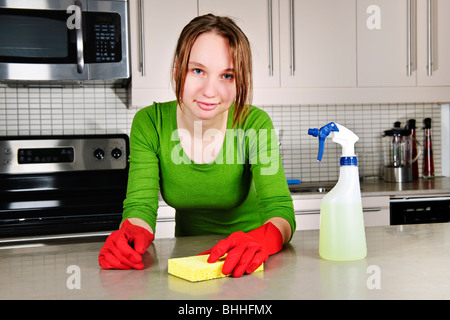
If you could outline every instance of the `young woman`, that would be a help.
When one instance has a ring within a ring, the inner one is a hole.
[[[230,235],[202,254],[210,254],[208,261],[213,262],[228,252],[222,272],[237,277],[252,272],[271,255],[279,251],[290,239],[295,229],[295,220],[292,200],[281,163],[277,139],[271,120],[265,112],[251,105],[252,87],[252,68],[250,44],[246,36],[231,19],[208,14],[194,19],[183,29],[178,41],[173,62],[173,81],[177,100],[164,103],[156,103],[139,111],[134,118],[130,136],[130,165],[128,186],[121,227],[110,235],[100,253],[99,262],[104,269],[143,269],[142,255],[154,238],[159,196],[159,191],[166,202],[176,209],[175,236],[184,236],[212,234],[225,234]]]

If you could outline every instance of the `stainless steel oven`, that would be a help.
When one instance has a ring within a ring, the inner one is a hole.
[[[28,0],[0,0],[0,80],[26,81],[67,80],[95,80],[126,79],[130,77],[128,22],[128,0],[48,0],[44,1]]]
[[[410,197],[412,198],[391,199],[390,204],[390,225],[409,224],[432,223],[450,222],[450,197],[434,197],[418,198]]]
[[[0,237],[79,233],[112,230],[117,229],[121,220],[123,204],[125,198],[128,173],[129,139],[126,134],[113,135],[14,137],[0,137]]]

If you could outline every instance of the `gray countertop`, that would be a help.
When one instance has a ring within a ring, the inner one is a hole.
[[[284,249],[266,262],[264,271],[239,278],[226,278],[194,283],[167,274],[168,258],[194,255],[209,248],[219,240],[222,236],[202,236],[155,240],[144,256],[146,268],[142,271],[132,270],[102,270],[97,263],[98,255],[106,236],[57,240],[41,240],[28,243],[22,242],[0,244],[0,299],[168,299],[172,300],[209,299],[267,299],[271,300],[312,299],[450,299],[450,223],[376,227],[366,227],[368,254],[364,260],[349,262],[335,262],[322,260],[318,254],[319,230],[296,231],[292,240]]]
[[[387,196],[394,198],[425,196],[450,195],[450,178],[446,177],[438,177],[433,179],[419,179],[412,182],[404,183],[396,183],[386,182],[380,179],[363,179],[360,183],[362,197]],[[293,199],[302,199],[321,198],[325,195],[327,191],[335,185],[337,181],[331,181],[329,182],[308,182],[295,186],[289,186],[293,189],[296,189],[301,192],[291,192]],[[326,192],[305,192],[301,190],[313,190],[317,187],[322,187]]]

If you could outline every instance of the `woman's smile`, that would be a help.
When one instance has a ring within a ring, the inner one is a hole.
[[[197,101],[196,102],[199,108],[205,111],[211,111],[215,109],[218,105],[218,103],[209,103],[205,102]]]

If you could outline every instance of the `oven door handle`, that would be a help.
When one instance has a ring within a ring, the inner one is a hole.
[[[74,4],[80,8],[80,12],[79,21],[80,23],[79,28],[76,29],[76,37],[77,59],[77,72],[81,74],[84,72],[84,65],[85,67],[84,58],[84,46],[83,31],[82,10],[82,6],[81,1],[77,0],[76,0]]]
[[[413,198],[415,197],[409,198],[391,199],[390,200],[391,203],[401,203],[410,202],[429,201],[446,201],[450,200],[450,197],[442,196],[444,197],[431,197]]]

